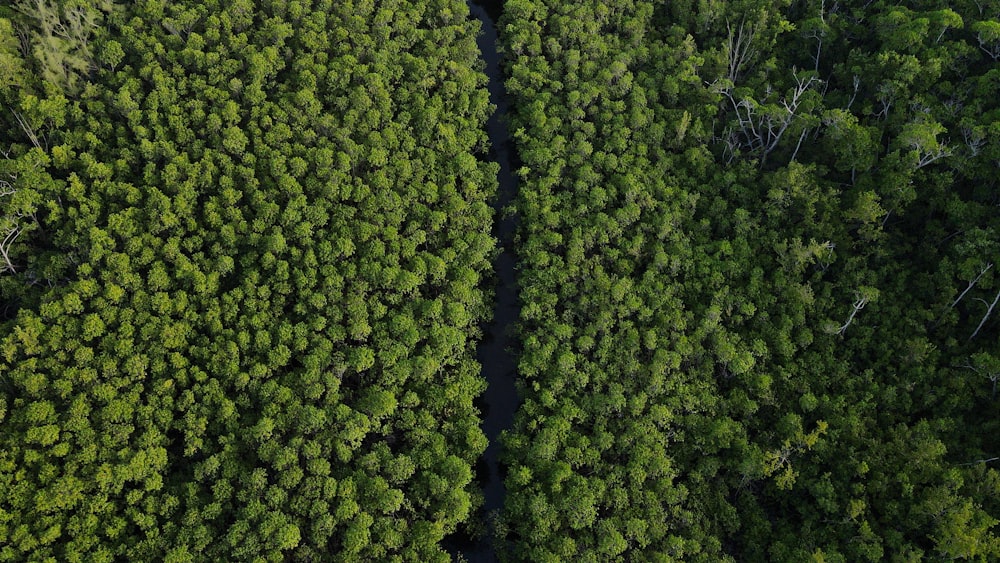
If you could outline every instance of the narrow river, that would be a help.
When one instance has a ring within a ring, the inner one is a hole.
[[[499,461],[501,432],[512,427],[514,413],[519,403],[516,387],[516,342],[513,331],[520,312],[515,274],[515,261],[512,245],[518,221],[517,216],[505,214],[504,208],[511,204],[518,188],[513,169],[516,159],[504,118],[510,108],[500,69],[495,18],[499,16],[500,0],[469,1],[471,15],[482,22],[482,33],[477,40],[486,68],[490,100],[497,108],[487,122],[487,131],[491,146],[490,157],[500,164],[498,176],[499,190],[494,206],[496,217],[493,234],[502,250],[495,262],[495,307],[492,321],[484,327],[484,337],[477,354],[488,388],[478,403],[484,414],[483,429],[490,443],[477,468],[477,475],[483,487],[485,501],[482,513],[478,515],[485,533],[479,538],[452,537],[448,543],[454,557],[463,556],[469,563],[498,561],[497,554],[502,548],[494,545],[492,523],[502,508],[505,496],[504,477]]]

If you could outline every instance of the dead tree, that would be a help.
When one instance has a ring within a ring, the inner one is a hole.
[[[805,23],[807,27],[803,34],[804,39],[814,39],[817,43],[815,52],[812,56],[814,64],[814,71],[819,73],[819,64],[823,47],[823,43],[829,29],[825,19],[825,0],[820,0],[818,19],[819,25],[813,23],[809,25],[810,22],[814,22],[816,20],[808,20]]]
[[[967,287],[949,306],[947,310],[953,309],[976,284],[983,276],[986,273],[993,267],[993,263],[989,263],[984,267],[983,267],[977,276],[973,280],[969,281]]]
[[[814,85],[822,82],[813,75],[806,77],[795,77],[796,84],[789,96],[782,99],[779,104],[763,107],[755,100],[744,98],[737,100],[730,88],[722,90],[723,95],[727,97],[736,115],[737,122],[736,129],[731,131],[727,144],[731,145],[735,144],[759,155],[763,164],[767,156],[776,149],[783,136],[798,116],[804,94]],[[765,100],[772,93],[768,90],[765,94]]]
[[[0,265],[0,273],[16,273],[17,269],[12,253],[12,248],[22,234],[39,224],[34,209],[16,208],[8,203],[3,203],[5,215],[0,216]],[[0,197],[14,196],[17,192],[17,176],[9,173],[8,180],[0,180]]]
[[[964,141],[968,149],[971,156],[975,157],[979,155],[985,143],[985,137],[981,131],[978,131],[968,126],[963,126],[961,129]]]
[[[0,257],[3,261],[2,266],[4,272],[16,273],[17,270],[11,257],[11,248],[23,231],[23,228],[18,221],[8,218],[3,218],[6,220],[0,221],[0,234],[4,235],[3,239],[0,243]]]
[[[978,298],[975,299],[989,306],[987,310],[976,329],[969,338],[969,342],[975,337],[989,318],[998,302],[1000,302],[1000,292],[999,290],[996,296],[992,303],[987,304],[985,300]]]
[[[853,75],[853,91],[852,96],[847,105],[846,109],[850,109],[856,98],[860,88],[861,80],[858,75]]]
[[[745,21],[741,21],[738,28],[734,30],[728,21],[727,28],[728,33],[726,47],[726,51],[728,60],[727,79],[734,85],[740,80],[745,66],[756,56],[756,50],[752,47],[756,32],[753,25],[747,25]]]
[[[853,309],[845,323],[837,330],[836,334],[843,335],[846,331],[853,321],[857,313],[865,307],[870,300],[867,296],[860,295],[853,305]]]
[[[922,168],[941,158],[952,156],[952,152],[951,149],[945,146],[940,146],[932,150],[920,153],[917,165],[917,169]]]
[[[43,148],[43,147],[39,140],[37,135],[26,119],[17,111],[12,112],[22,130],[31,142],[36,148]],[[47,150],[47,141],[46,143],[45,150]]]
[[[20,235],[21,231],[16,218],[7,216],[0,218],[0,234],[4,237],[0,244],[0,257],[3,261],[3,272],[8,272],[15,273],[16,269],[10,256],[10,248]],[[0,197],[10,196],[16,193],[16,189],[11,182],[4,180],[0,180]]]
[[[880,106],[879,112],[875,113],[875,117],[879,119],[886,119],[888,116],[892,106],[895,96],[894,88],[882,84],[877,89],[877,100]]]

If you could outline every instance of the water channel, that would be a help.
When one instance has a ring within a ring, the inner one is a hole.
[[[484,336],[476,354],[489,388],[477,403],[484,416],[482,427],[490,443],[477,467],[477,477],[483,488],[484,504],[479,517],[483,533],[477,537],[467,537],[460,534],[450,537],[446,543],[454,558],[463,558],[471,563],[498,561],[497,553],[503,549],[494,544],[493,523],[502,508],[505,496],[504,475],[499,459],[501,433],[512,426],[514,413],[519,403],[516,387],[516,356],[513,329],[520,313],[515,273],[515,259],[512,247],[518,218],[504,211],[512,202],[517,190],[517,179],[513,171],[517,159],[509,136],[505,119],[509,104],[501,73],[495,22],[502,4],[501,0],[469,0],[471,16],[481,21],[482,31],[477,40],[484,62],[490,100],[496,108],[486,124],[491,147],[489,158],[499,163],[498,181],[499,189],[494,205],[496,216],[493,232],[501,251],[495,261],[495,301],[492,321],[483,327]]]

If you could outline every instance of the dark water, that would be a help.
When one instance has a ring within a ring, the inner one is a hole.
[[[503,505],[505,494],[504,473],[499,461],[501,432],[512,427],[514,413],[520,402],[516,389],[516,345],[513,329],[520,312],[515,274],[515,258],[512,250],[513,238],[518,222],[517,216],[503,211],[512,201],[517,189],[517,180],[512,169],[517,161],[509,136],[505,119],[509,104],[500,69],[495,22],[502,5],[500,0],[469,3],[471,14],[482,23],[482,34],[476,39],[485,62],[490,100],[497,108],[487,123],[487,132],[491,145],[490,158],[499,163],[499,191],[494,206],[496,213],[493,235],[502,249],[495,262],[495,307],[492,322],[484,327],[484,338],[477,352],[488,387],[484,395],[477,403],[484,415],[483,429],[490,443],[477,467],[477,477],[482,485],[485,499],[483,511],[477,515],[483,532],[477,537],[457,533],[445,542],[456,559],[463,558],[472,563],[498,561],[498,554],[505,548],[494,544],[493,523]]]
[[[499,20],[503,7],[503,0],[470,0],[468,3],[473,12],[473,17],[481,20],[485,29],[489,25],[491,29],[490,33],[495,33],[495,23]],[[483,21],[480,15],[475,12],[476,9],[484,10],[490,22]],[[494,57],[497,51],[493,50]],[[483,49],[484,54],[487,52]]]

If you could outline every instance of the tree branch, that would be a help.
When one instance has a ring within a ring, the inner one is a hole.
[[[970,342],[978,333],[988,319],[1000,299],[1000,292],[999,290],[994,300],[983,317],[973,334],[969,338]]]

